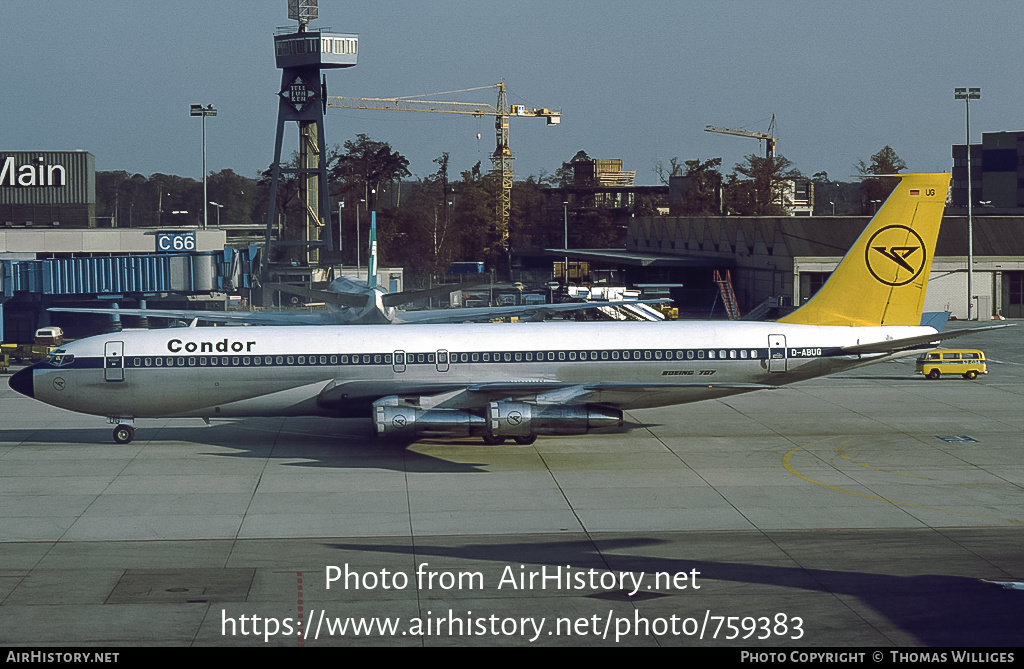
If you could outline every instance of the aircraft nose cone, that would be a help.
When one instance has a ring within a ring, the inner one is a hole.
[[[33,370],[31,366],[14,373],[9,380],[9,384],[10,388],[21,394],[34,398]]]

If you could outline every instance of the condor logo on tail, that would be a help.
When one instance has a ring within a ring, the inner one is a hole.
[[[890,225],[879,230],[869,239],[865,254],[867,267],[872,276],[881,283],[894,287],[906,285],[918,277],[926,264],[927,256],[924,242],[918,233],[908,227],[901,225]]]

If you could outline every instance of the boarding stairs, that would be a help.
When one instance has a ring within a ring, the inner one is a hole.
[[[729,270],[725,270],[725,277],[723,278],[719,270],[715,269],[713,276],[714,282],[718,284],[721,295],[729,320],[739,320],[741,316],[733,287],[731,281],[731,275]]]

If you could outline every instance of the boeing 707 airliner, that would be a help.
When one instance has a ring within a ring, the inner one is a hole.
[[[59,407],[106,417],[114,426],[114,441],[127,444],[134,438],[134,419],[153,417],[329,416],[370,418],[376,435],[408,438],[477,435],[490,445],[510,439],[525,445],[542,435],[578,434],[621,427],[625,410],[680,404],[774,387],[903,356],[971,331],[943,333],[919,324],[949,181],[949,174],[906,174],[819,292],[799,309],[777,322],[543,323],[379,326],[375,325],[212,328],[199,327],[118,332],[79,340],[54,351],[48,359],[16,373],[9,382],[15,391]]]

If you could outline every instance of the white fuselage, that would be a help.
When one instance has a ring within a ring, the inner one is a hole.
[[[913,353],[843,355],[839,348],[935,333],[928,327],[850,327],[751,322],[680,322],[656,323],[544,323],[378,326],[220,327],[129,331],[87,338],[62,347],[63,354],[33,368],[34,398],[63,408],[120,419],[147,417],[213,417],[284,415],[370,416],[370,404],[387,395],[430,395],[487,384],[520,384],[526,392],[547,383],[549,387],[603,384],[596,401],[622,410],[682,403],[793,382]]]

